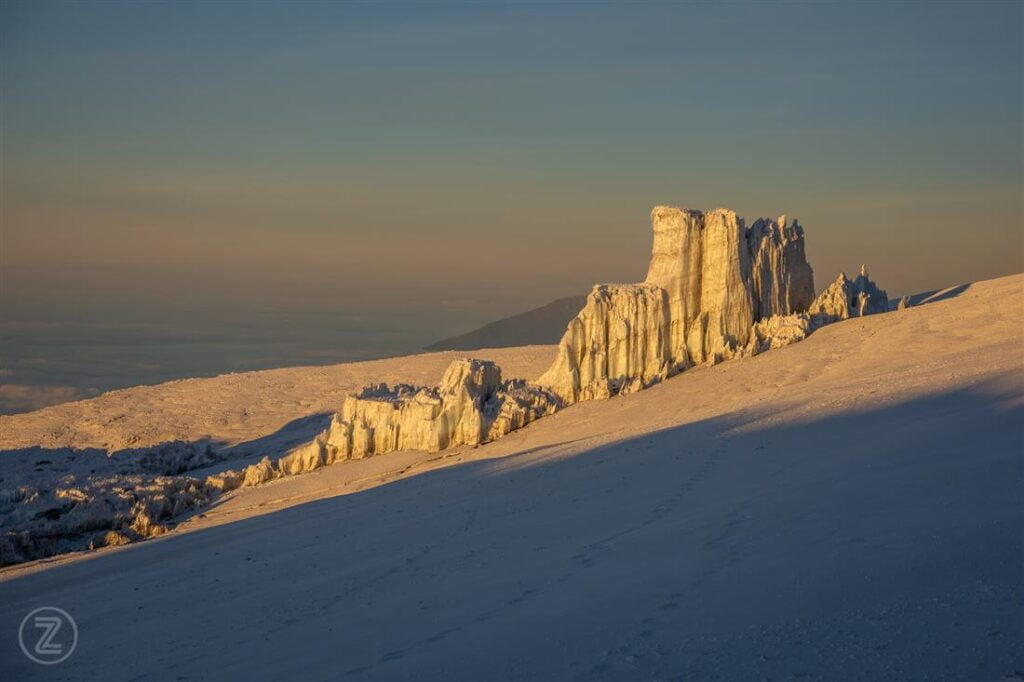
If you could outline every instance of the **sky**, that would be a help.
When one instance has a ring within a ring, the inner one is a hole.
[[[420,345],[603,283],[642,280],[650,247],[649,211],[656,204],[732,208],[748,219],[786,214],[802,222],[818,289],[864,262],[890,294],[910,293],[1021,271],[1022,267],[1022,3],[366,3],[6,2],[0,5],[0,280],[6,345],[30,348],[93,330],[100,346],[113,328],[195,330],[233,324],[289,342],[375,355]],[[27,357],[7,351],[0,370],[12,377]]]

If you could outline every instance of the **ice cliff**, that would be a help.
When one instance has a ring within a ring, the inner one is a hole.
[[[325,455],[334,459],[358,458],[395,450],[420,449],[433,452],[455,445],[474,445],[497,438],[555,410],[558,402],[550,393],[519,380],[502,380],[501,370],[494,362],[471,359],[454,361],[446,371],[437,389],[399,385],[390,390],[386,384],[368,386],[354,396],[348,396],[324,438]]]
[[[274,463],[266,459],[225,480],[223,487],[254,485],[282,476],[304,473],[341,460],[362,458],[399,450],[422,450],[434,452],[457,445],[475,445],[496,439],[558,409],[562,402],[548,390],[519,379],[502,380],[501,369],[493,362],[475,359],[456,360],[449,366],[438,387],[419,387],[401,383],[391,388],[386,384],[372,384],[345,398],[341,411],[335,414],[329,427],[309,443],[294,450]]]
[[[584,308],[569,324],[560,344],[555,362],[539,380],[540,384],[548,387],[566,402],[603,398],[620,393],[627,393],[642,389],[658,381],[666,375],[671,356],[670,300],[664,289],[652,284],[596,285],[588,297]]]
[[[615,285],[616,297],[608,297],[608,284],[596,287],[560,342],[556,362],[539,380],[568,403],[640,389],[689,367],[755,353],[802,339],[812,329],[811,319],[803,317],[814,299],[813,272],[805,257],[803,229],[795,220],[758,218],[750,227],[730,209],[717,209],[708,212],[660,205],[652,210],[653,248],[647,276],[643,284]],[[650,313],[638,316],[634,300],[648,301],[641,309]]]

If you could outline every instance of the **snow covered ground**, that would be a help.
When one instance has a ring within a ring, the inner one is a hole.
[[[18,566],[0,572],[0,655],[5,679],[795,679],[1024,679],[1024,275],[973,284],[920,307],[834,324],[794,346],[684,374],[638,394],[576,405],[488,445],[440,453],[395,453],[233,492],[170,534],[143,543]],[[348,370],[317,368],[231,376],[139,389],[0,420],[5,448],[124,447],[130,436],[243,442],[276,433],[293,419],[326,409],[332,380],[317,373]],[[81,639],[72,657],[57,666],[39,666],[22,655],[16,635],[23,616],[38,606],[60,606],[76,619]],[[377,379],[433,380],[452,353],[371,362]],[[551,359],[551,347],[495,350],[508,375],[533,376]]]

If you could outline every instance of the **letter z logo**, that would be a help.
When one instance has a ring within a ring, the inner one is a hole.
[[[63,645],[52,641],[60,630],[62,625],[61,618],[54,616],[36,616],[34,619],[35,628],[44,630],[43,634],[39,638],[34,648],[35,653],[43,656],[54,655],[58,656],[63,653]]]
[[[19,631],[19,643],[23,652],[30,660],[43,665],[53,665],[66,660],[73,652],[77,644],[78,636],[77,625],[69,613],[57,607],[40,607],[27,614],[21,624]],[[34,642],[30,647],[26,642],[31,642],[34,638]]]

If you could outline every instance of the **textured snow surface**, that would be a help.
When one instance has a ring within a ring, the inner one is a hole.
[[[293,448],[311,440],[329,425],[332,413],[343,408],[345,396],[374,381],[434,383],[458,356],[450,352],[416,355],[416,361],[378,361],[232,374],[206,379],[193,379],[111,392],[90,400],[51,407],[29,414],[0,417],[0,565],[161,534],[183,515],[199,511],[224,491],[243,485],[257,485],[278,476],[305,472],[326,464],[324,454],[314,447]],[[478,356],[497,360],[526,377],[535,377],[550,358],[553,347],[526,347],[478,352]],[[522,391],[510,384],[496,403],[495,423],[508,424],[538,408],[524,403]]]
[[[958,288],[956,295],[888,314],[857,317],[821,329],[803,342],[754,357],[691,371],[619,400],[582,402],[487,445],[359,460],[227,494],[214,507],[154,540],[10,568],[0,573],[0,660],[9,679],[462,679],[1010,679],[1024,669],[1021,624],[1024,518],[1021,502],[1024,431],[1024,276],[1014,276]],[[26,613],[42,605],[60,606],[75,616],[82,637],[73,656],[54,670],[30,663],[17,648],[17,627]],[[425,380],[410,375],[426,355],[382,361],[373,380],[435,382],[451,355]],[[541,368],[552,359],[552,348],[516,350],[525,366]],[[203,412],[203,394],[182,392],[177,413]]]

